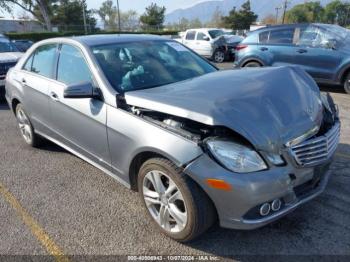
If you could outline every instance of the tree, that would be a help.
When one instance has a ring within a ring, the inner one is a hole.
[[[267,25],[276,24],[276,17],[272,14],[270,14],[268,15],[261,20],[262,23]]]
[[[181,18],[178,25],[178,29],[182,31],[183,31],[187,30],[190,26],[190,21],[187,19],[183,17],[184,18]]]
[[[106,29],[110,29],[115,30],[117,27],[116,16],[117,18],[117,8],[113,5],[113,1],[112,0],[108,0],[103,2],[98,10],[95,10],[95,11],[99,16],[104,24],[104,28]]]
[[[200,22],[199,18],[198,18],[191,20],[189,24],[189,27],[192,28],[201,28],[203,26],[201,20]]]
[[[87,9],[87,6],[85,0],[58,0],[56,4],[51,6],[51,18],[52,24],[62,27],[66,30],[81,30],[84,24],[83,9],[84,8],[87,26],[91,29],[94,29],[96,25],[96,20],[93,16],[93,11]]]
[[[162,29],[165,17],[165,13],[166,9],[165,6],[161,7],[154,3],[147,7],[145,12],[140,18],[141,23],[142,23],[145,28],[158,29]]]
[[[230,11],[228,16],[224,16],[222,19],[225,26],[225,27],[230,28],[234,30],[242,30],[249,29],[251,24],[255,22],[256,22],[258,16],[252,11],[251,12],[251,8],[250,1],[248,0],[241,6],[241,8],[238,12],[235,7]]]
[[[349,3],[345,3],[339,0],[335,0],[331,2],[324,8],[323,22],[332,24],[337,23],[342,26],[345,26],[350,24],[350,5]]]
[[[218,8],[220,7],[216,7],[216,8],[213,14],[211,19],[207,24],[208,27],[222,27],[223,25],[223,20],[222,22],[223,15],[222,11]]]
[[[134,30],[138,28],[139,26],[139,17],[138,13],[134,10],[129,10],[125,12],[120,12],[121,20],[121,27],[125,30]]]
[[[304,23],[321,22],[323,18],[324,10],[319,1],[316,2],[309,2],[302,4],[297,5],[295,6],[286,13],[286,16],[287,22],[292,23]]]
[[[104,28],[110,30],[116,30],[119,28],[118,23],[118,12],[117,7],[112,3],[114,2],[110,0],[106,0],[108,1],[103,2],[98,10],[95,10],[95,14],[96,12],[104,23]],[[124,30],[135,30],[139,25],[139,17],[137,12],[133,10],[129,10],[125,12],[120,11],[121,28]]]
[[[50,16],[50,7],[53,1],[51,0],[0,0],[0,7],[11,13],[13,9],[13,6],[17,6],[24,10],[32,15],[42,23],[45,25],[47,30],[51,32],[52,28]],[[39,13],[34,11],[36,7],[39,11]],[[39,16],[37,15],[40,14]]]

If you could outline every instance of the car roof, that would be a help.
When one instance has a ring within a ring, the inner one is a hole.
[[[271,25],[265,26],[267,27],[260,28],[249,33],[255,33],[262,32],[275,29],[281,29],[293,27],[298,26],[304,26],[313,25],[322,27],[323,26],[328,26],[328,24],[316,23],[297,23],[293,24],[287,24]]]
[[[95,35],[79,36],[72,37],[70,38],[81,43],[88,46],[92,46],[110,44],[116,43],[135,42],[140,41],[161,40],[167,40],[167,39],[167,38],[155,35],[137,34],[103,34],[99,35]],[[172,39],[168,39],[170,42],[171,40]]]

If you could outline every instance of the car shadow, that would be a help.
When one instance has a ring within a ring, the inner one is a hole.
[[[350,183],[350,144],[341,143],[336,153],[334,160],[331,166],[332,174],[326,189],[321,195],[298,208],[293,212],[267,226],[257,229],[248,231],[224,229],[216,225],[196,241],[187,244],[195,249],[214,255],[238,260],[247,261],[253,260],[257,255],[315,255],[320,254],[339,255],[343,255],[347,254],[348,250],[346,246],[350,245],[350,212],[347,211],[349,207],[350,203],[346,201],[341,201],[342,198],[346,198],[349,193]]]
[[[320,86],[319,84],[320,91],[325,92],[334,93],[345,94],[345,92],[342,86],[338,85],[325,84],[321,84]]]

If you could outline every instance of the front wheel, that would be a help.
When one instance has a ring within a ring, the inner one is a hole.
[[[179,168],[166,159],[159,158],[155,158],[147,161],[143,164],[139,172],[138,181],[138,187],[140,196],[148,213],[159,229],[168,236],[180,242],[186,242],[194,239],[203,233],[214,223],[216,215],[214,207],[212,203],[207,196],[197,184],[187,176],[181,172]]]
[[[344,89],[347,94],[350,94],[350,72],[346,77],[344,83]]]

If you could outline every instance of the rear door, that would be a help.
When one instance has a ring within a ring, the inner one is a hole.
[[[64,90],[68,85],[72,85],[84,82],[91,82],[96,86],[94,78],[87,62],[83,54],[79,48],[73,45],[63,44],[60,49],[55,83],[50,85],[49,91],[50,99],[50,112],[55,132],[56,138],[80,154],[88,158],[106,169],[110,169],[110,161],[109,150],[107,142],[106,117],[106,105],[102,100],[90,98],[79,98],[72,99],[64,97]]]
[[[259,34],[259,44],[258,51],[264,56],[267,61],[269,61],[271,66],[281,66],[294,64],[295,60],[295,51],[296,47],[294,41],[295,27],[287,27],[289,28],[278,29],[274,29],[269,31],[265,31]]]
[[[39,46],[27,60],[22,68],[21,73],[16,76],[16,80],[21,84],[23,93],[24,100],[22,101],[27,112],[35,129],[51,136],[51,128],[50,130],[51,120],[49,110],[49,85],[53,82],[54,70],[54,64],[56,60],[58,46],[55,44],[48,44],[46,45]]]
[[[187,32],[185,36],[184,41],[183,43],[189,48],[196,52],[197,52],[196,43],[195,44],[196,40],[195,38],[196,36],[196,31],[194,30],[191,30],[187,31]]]
[[[330,32],[316,26],[312,25],[299,27],[297,30],[298,32],[297,49],[295,53],[295,63],[301,67],[307,72],[314,78],[318,80],[332,80],[340,63],[341,63],[342,57],[339,51],[325,45],[327,41],[333,38]]]

